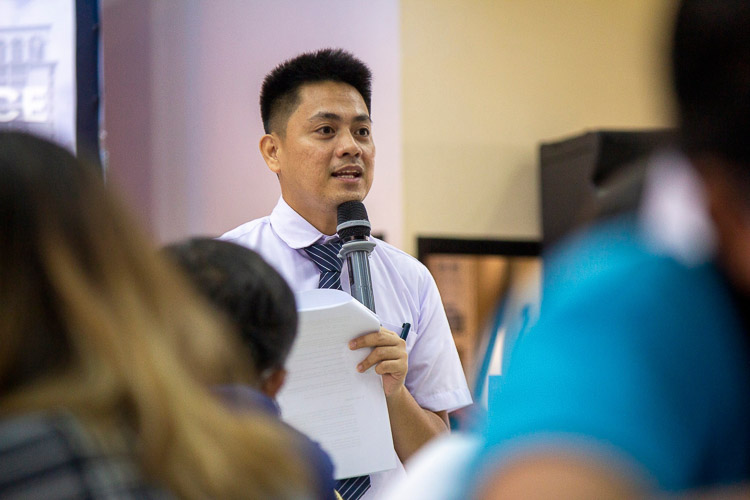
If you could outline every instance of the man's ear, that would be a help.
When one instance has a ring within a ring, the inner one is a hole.
[[[278,368],[271,372],[261,383],[261,391],[270,398],[274,398],[283,385],[287,374],[286,370],[282,368]]]
[[[278,157],[279,151],[280,141],[279,137],[274,134],[266,134],[260,139],[259,148],[261,153],[266,163],[270,170],[278,175],[280,171],[280,166]]]
[[[744,226],[747,219],[745,214],[746,205],[737,191],[737,186],[732,181],[726,172],[729,168],[712,158],[703,158],[697,162],[699,171],[701,172],[710,212],[715,225],[720,232],[727,234],[734,234]]]
[[[699,169],[702,173],[711,216],[719,241],[719,253],[727,272],[728,277],[745,291],[750,291],[750,213],[745,196],[738,184],[727,173],[730,167],[714,163],[710,168],[706,168],[704,162]]]

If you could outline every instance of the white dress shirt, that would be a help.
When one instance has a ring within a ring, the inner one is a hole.
[[[403,323],[411,323],[411,328],[405,343],[408,356],[408,370],[405,385],[420,407],[434,411],[452,411],[468,405],[472,402],[438,290],[431,275],[425,266],[412,256],[376,238],[370,238],[376,245],[369,258],[376,312],[382,325],[399,334]],[[336,236],[325,236],[293,210],[284,200],[280,199],[270,216],[248,222],[224,234],[221,238],[253,249],[262,255],[287,281],[295,292],[318,288],[319,270],[302,249],[314,243],[324,243]],[[405,474],[401,465],[396,469],[371,475],[371,486],[364,498],[376,498],[386,484]],[[344,290],[349,291],[348,271],[345,265],[342,270],[341,283]]]

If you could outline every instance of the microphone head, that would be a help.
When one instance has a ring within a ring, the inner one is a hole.
[[[369,236],[371,228],[365,207],[363,203],[359,201],[348,201],[339,205],[337,213],[337,233],[342,240],[354,238],[365,238]]]

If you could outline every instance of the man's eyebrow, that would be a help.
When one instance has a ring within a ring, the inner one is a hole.
[[[319,112],[310,117],[308,121],[313,121],[319,119],[324,119],[338,121],[343,121],[342,117],[336,113],[330,112]],[[354,117],[352,121],[359,122],[371,122],[371,118],[366,114],[362,114]]]

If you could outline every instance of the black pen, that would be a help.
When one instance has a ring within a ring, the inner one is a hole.
[[[408,334],[411,327],[411,323],[403,323],[401,332],[400,337],[402,340],[406,340]]]

